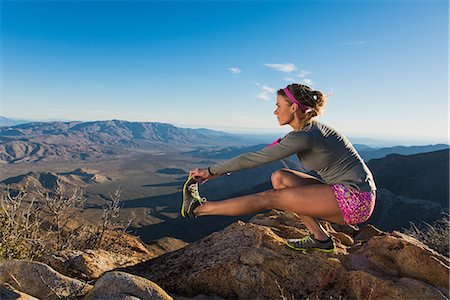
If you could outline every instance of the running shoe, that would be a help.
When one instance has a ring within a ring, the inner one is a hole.
[[[181,214],[183,218],[192,218],[196,217],[193,211],[199,206],[204,204],[207,200],[206,198],[199,195],[198,187],[198,183],[193,177],[189,176],[183,187],[183,196],[181,210]]]
[[[301,239],[288,239],[286,245],[290,248],[300,251],[320,251],[329,253],[334,251],[335,247],[334,243],[330,237],[325,241],[320,241],[316,239],[315,239],[313,235],[309,235]]]

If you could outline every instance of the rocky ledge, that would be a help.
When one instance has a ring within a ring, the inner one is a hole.
[[[286,238],[300,238],[308,233],[296,214],[273,212],[258,215],[247,223],[237,222],[224,229],[196,242],[181,248],[182,242],[173,240],[176,246],[164,254],[143,250],[149,246],[143,246],[140,257],[136,258],[100,251],[73,252],[64,254],[60,253],[48,262],[53,268],[41,262],[7,261],[0,263],[0,299],[34,298],[49,299],[69,298],[88,299],[163,299],[195,297],[215,299],[225,298],[254,299],[290,299],[323,298],[332,299],[441,299],[449,297],[449,259],[439,254],[413,238],[398,232],[383,232],[370,225],[362,227],[324,224],[338,246],[334,254],[317,252],[305,253],[292,250],[285,245]]]

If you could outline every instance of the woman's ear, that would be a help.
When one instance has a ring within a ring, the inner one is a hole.
[[[291,105],[291,110],[292,112],[296,112],[299,108],[298,104],[294,103]]]

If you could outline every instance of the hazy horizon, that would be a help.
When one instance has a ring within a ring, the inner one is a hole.
[[[450,145],[449,140],[435,140],[431,139],[425,140],[420,140],[396,138],[369,136],[358,136],[346,135],[354,144],[364,144],[368,146],[377,147],[408,146],[418,146],[438,144],[445,144]],[[250,135],[263,136],[273,138],[281,137],[285,134],[292,130],[287,125],[273,130],[272,131],[263,129],[257,130],[253,128],[228,127],[214,126],[201,126],[189,124],[178,124],[174,123],[160,122],[170,124],[181,128],[202,129],[206,129],[225,132],[226,133],[246,135]],[[108,121],[114,119],[98,120],[85,120],[87,121],[79,120],[57,119],[50,120],[46,119],[27,120],[18,118],[11,118],[3,116],[0,116],[0,118],[4,117],[13,120],[32,122],[77,122],[75,121],[85,122]],[[156,122],[154,121],[133,121],[120,119],[121,121],[134,122]]]

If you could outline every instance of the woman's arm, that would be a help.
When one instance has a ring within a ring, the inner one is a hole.
[[[255,152],[248,152],[223,162],[214,165],[209,168],[212,175],[221,175],[229,172],[233,172],[245,169],[252,168],[269,163],[302,151],[311,147],[310,136],[307,132],[291,132],[278,142],[278,143]]]

